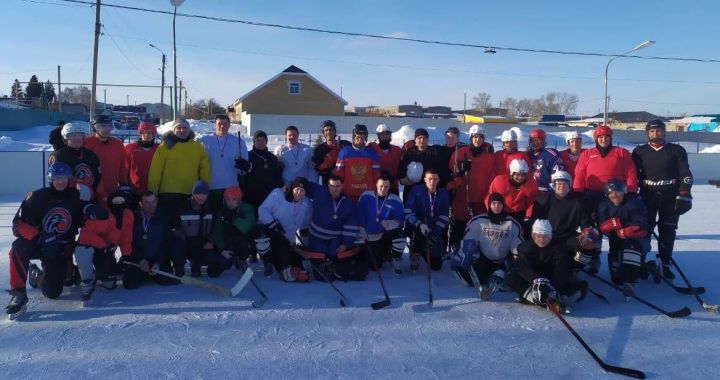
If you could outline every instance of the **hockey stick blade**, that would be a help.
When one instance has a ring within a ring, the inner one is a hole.
[[[384,308],[390,305],[391,303],[389,298],[386,298],[385,300],[373,303],[370,305],[373,310],[379,310]]]
[[[244,273],[236,284],[236,285],[231,288],[231,295],[234,297],[238,295],[245,287],[249,282],[251,278],[252,279],[254,272],[251,268],[247,268]]]
[[[701,295],[705,293],[705,288],[703,287],[683,287],[677,286],[671,282],[671,281],[664,277],[661,277],[663,281],[673,289],[679,293],[683,294],[692,295]]]
[[[605,296],[600,293],[589,288],[586,290],[607,304],[610,304],[610,302]]]
[[[597,355],[567,321],[560,312],[560,306],[555,300],[548,299],[546,302],[547,307],[561,322],[566,328],[601,367],[605,371],[640,379],[645,379],[646,377],[645,373],[641,371],[629,368],[610,365],[601,360]]]

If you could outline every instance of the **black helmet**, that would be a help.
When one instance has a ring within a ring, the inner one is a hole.
[[[92,119],[91,118],[90,123],[93,127],[97,124],[111,124],[112,120],[109,116],[105,115],[97,115]]]
[[[627,189],[625,183],[620,179],[614,178],[609,180],[608,180],[605,187],[605,191],[606,195],[613,191],[617,192],[626,193]]]
[[[666,125],[665,124],[662,120],[656,119],[648,122],[645,128],[647,132],[651,129],[661,129],[665,130],[666,129]]]
[[[336,131],[336,123],[331,120],[325,120],[321,125],[321,129],[324,129],[325,127],[329,127],[333,129],[333,131]]]
[[[361,135],[368,136],[368,130],[366,126],[361,124],[356,124],[352,131],[352,135],[354,136],[357,135]]]

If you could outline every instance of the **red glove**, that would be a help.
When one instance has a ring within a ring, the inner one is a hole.
[[[622,229],[622,225],[620,219],[616,217],[615,217],[607,220],[606,220],[600,224],[599,228],[603,233],[607,234],[612,231],[616,231],[617,230]]]
[[[647,232],[636,225],[623,228],[617,230],[617,234],[619,238],[626,239],[637,239],[645,237],[647,234]]]

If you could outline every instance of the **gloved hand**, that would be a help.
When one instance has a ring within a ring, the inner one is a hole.
[[[106,220],[109,216],[108,211],[105,209],[95,204],[91,203],[83,207],[83,213],[88,219],[93,220]]]
[[[577,251],[574,257],[574,261],[578,262],[583,267],[589,264],[593,256],[585,252],[579,251]]]
[[[611,232],[612,231],[620,229],[623,227],[621,222],[619,218],[615,217],[607,220],[601,223],[599,227],[602,232],[607,234]]]
[[[617,230],[617,235],[622,239],[629,239],[642,238],[646,236],[647,232],[641,229],[640,226],[634,225]]]
[[[62,243],[58,239],[58,235],[55,233],[48,232],[44,232],[37,235],[36,242],[43,257],[52,258],[60,255],[62,247]]]
[[[368,237],[366,231],[364,227],[359,227],[356,243],[361,244],[367,241]]]
[[[471,161],[467,160],[462,160],[457,163],[457,167],[456,176],[458,177],[462,176],[466,173],[471,170]]]
[[[92,198],[92,189],[87,185],[81,183],[77,183],[75,188],[79,191],[80,195],[80,200],[85,201],[90,201]]]
[[[267,224],[267,228],[272,231],[273,231],[282,235],[285,235],[285,231],[283,227],[278,220],[273,220],[271,223]]]
[[[480,254],[478,245],[475,240],[463,240],[459,249],[455,253],[452,259],[451,267],[457,268],[459,267],[468,270],[473,263],[478,259]]]
[[[235,159],[235,168],[245,172],[249,172],[251,168],[251,163],[247,160],[244,159],[240,157],[239,157]]]
[[[391,219],[387,220],[384,220],[380,222],[380,223],[386,231],[387,231],[398,228],[401,225],[398,221]]]
[[[425,224],[424,223],[420,223],[420,224],[418,227],[418,228],[422,235],[427,237],[428,236],[430,232],[430,228]]]
[[[676,196],[675,210],[678,215],[682,215],[691,210],[692,206],[692,198],[689,194],[681,195]]]
[[[585,250],[589,250],[597,248],[597,245],[601,243],[600,239],[600,235],[597,229],[589,227],[585,227],[578,236],[578,242],[581,248]]]

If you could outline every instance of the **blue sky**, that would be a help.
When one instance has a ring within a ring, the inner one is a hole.
[[[213,97],[226,105],[292,64],[307,71],[356,106],[401,104],[444,105],[462,109],[465,92],[470,106],[472,96],[479,92],[491,93],[494,106],[505,97],[532,98],[553,90],[578,94],[580,101],[577,113],[585,115],[602,112],[606,58],[498,51],[497,55],[485,54],[482,49],[430,45],[277,29],[178,17],[178,76],[185,81],[190,99]],[[333,1],[187,0],[178,10],[185,13],[334,30],[487,45],[620,54],[647,39],[658,43],[636,53],[640,55],[720,59],[714,48],[720,31],[716,16],[720,11],[720,3],[713,1],[446,1]],[[63,82],[91,82],[94,9],[53,0],[3,0],[2,12],[7,26],[12,19],[17,29],[0,37],[0,95],[9,94],[13,79],[28,80],[33,73],[43,80],[56,81],[56,66],[61,64]],[[622,58],[611,63],[609,79],[610,109],[621,111],[645,110],[661,115],[687,113],[719,112],[720,63],[675,62]],[[101,37],[98,83],[160,84],[160,53],[147,45],[152,42],[172,57],[172,16],[103,7],[101,17],[105,34]],[[107,88],[108,103],[124,104],[128,94],[132,104],[158,100],[158,90]],[[105,3],[172,11],[169,0],[109,0]],[[166,75],[169,81],[173,72],[170,59]]]

